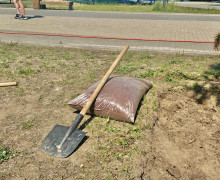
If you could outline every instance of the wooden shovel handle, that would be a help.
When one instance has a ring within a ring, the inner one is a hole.
[[[101,90],[107,80],[117,65],[118,63],[126,52],[128,50],[129,46],[127,45],[121,52],[116,59],[112,65],[102,79],[98,85],[90,98],[83,109],[81,110],[80,114],[85,115],[87,111],[90,107],[94,100],[97,96],[98,94]]]
[[[12,86],[16,86],[17,84],[17,82],[9,82],[7,83],[0,83],[0,87]]]

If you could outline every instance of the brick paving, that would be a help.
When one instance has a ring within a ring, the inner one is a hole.
[[[83,15],[76,11],[72,11],[34,10],[25,10],[30,17],[30,19],[26,21],[22,20],[15,20],[13,17],[16,9],[0,8],[0,32],[11,32],[34,33],[63,34],[89,36],[118,38],[139,39],[141,40],[128,40],[106,39],[85,38],[73,37],[64,37],[54,36],[10,34],[0,33],[0,40],[4,42],[15,42],[27,44],[34,44],[50,46],[58,46],[73,47],[88,48],[111,49],[121,49],[124,45],[129,44],[131,50],[169,52],[173,53],[177,52],[203,54],[220,54],[219,52],[213,51],[213,44],[211,43],[174,42],[154,41],[146,41],[146,39],[182,41],[198,41],[213,42],[216,34],[220,29],[220,15],[198,15],[194,21],[195,15],[177,14],[164,14],[169,18],[162,19],[163,14],[153,13],[148,14],[146,13],[125,13],[103,12],[102,14],[98,12],[87,12]],[[116,13],[118,17],[113,17]]]

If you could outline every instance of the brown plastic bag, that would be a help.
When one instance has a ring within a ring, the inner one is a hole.
[[[152,86],[151,82],[144,79],[137,79],[125,77],[110,77],[100,92],[90,108],[87,113],[90,114],[103,117],[108,117],[112,119],[124,121],[129,122],[134,122],[137,109],[141,99],[144,95]],[[80,111],[85,105],[94,91],[98,85],[99,81],[86,90],[87,91],[77,97],[68,103],[72,107]]]

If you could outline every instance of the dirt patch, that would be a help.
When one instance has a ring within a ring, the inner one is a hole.
[[[67,104],[72,98],[83,92],[92,84],[103,77],[104,72],[108,69],[119,53],[115,52],[86,50],[62,48],[52,48],[25,46],[10,44],[0,44],[0,82],[16,81],[20,84],[15,87],[5,87],[0,89],[1,106],[0,111],[0,147],[7,146],[11,152],[9,160],[0,163],[0,179],[140,179],[146,180],[151,179],[218,179],[220,170],[219,146],[220,138],[220,116],[219,97],[220,93],[219,78],[219,56],[190,56],[179,54],[173,55],[153,53],[128,52],[113,75],[144,78],[153,82],[154,86],[142,100],[137,113],[136,122],[132,124],[105,118],[86,116],[80,126],[83,131],[87,132],[87,137],[78,149],[69,157],[65,159],[60,159],[44,153],[40,148],[42,140],[56,124],[69,126],[77,115]]]
[[[169,179],[218,179],[219,173],[219,123],[220,116],[219,115],[219,107],[217,107],[215,97],[211,97],[202,105],[197,103],[190,92],[176,92],[174,93],[162,93],[160,97],[160,107],[158,110],[158,121],[152,133],[151,140],[152,151],[146,163],[145,173],[154,179],[164,179],[166,177]],[[157,172],[157,176],[153,173]]]

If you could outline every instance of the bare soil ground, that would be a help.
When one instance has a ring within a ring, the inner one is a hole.
[[[144,97],[137,112],[136,122],[132,124],[99,117],[86,116],[80,125],[80,129],[87,132],[87,137],[77,150],[69,158],[61,159],[44,153],[40,148],[42,140],[56,124],[69,126],[78,114],[66,104],[70,100],[82,93],[91,85],[102,78],[105,73],[120,52],[101,51],[63,48],[52,48],[0,43],[0,82],[7,82],[14,81],[19,82],[18,86],[8,87],[0,87],[0,148],[7,147],[8,160],[0,153],[0,179],[16,180],[25,179],[136,179],[148,180],[169,179],[218,180],[220,175],[220,90],[219,73],[220,69],[219,56],[202,56],[178,54],[164,54],[144,52],[127,52],[116,69],[113,75],[147,79],[153,82],[153,87]]]

